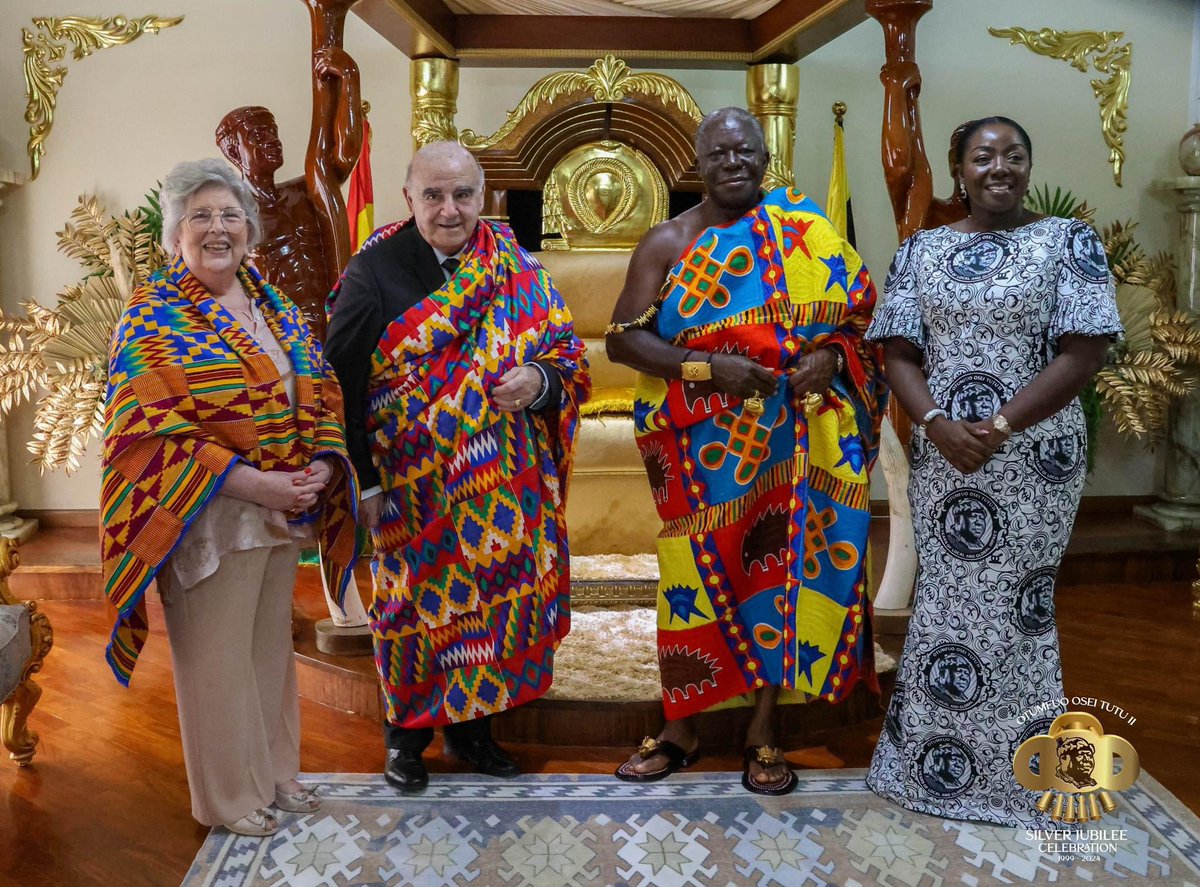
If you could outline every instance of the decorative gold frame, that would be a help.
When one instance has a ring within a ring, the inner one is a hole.
[[[658,582],[654,580],[607,580],[601,581],[573,579],[571,583],[572,604],[583,606],[614,606],[621,605],[654,606],[657,599]]]
[[[31,181],[39,175],[46,141],[53,127],[57,96],[67,74],[67,67],[60,65],[50,66],[63,60],[67,43],[74,44],[73,59],[82,60],[97,50],[130,43],[145,33],[158,34],[162,29],[179,25],[183,20],[183,16],[167,19],[152,15],[132,20],[117,16],[104,19],[75,17],[52,18],[38,17],[32,20],[36,33],[22,27],[23,61],[27,101],[25,120],[31,126],[27,149],[31,166]]]
[[[1082,72],[1087,73],[1089,60],[1096,71],[1109,76],[1104,80],[1097,78],[1091,80],[1093,91],[1100,103],[1101,126],[1104,140],[1109,148],[1109,161],[1113,167],[1114,181],[1119,188],[1122,184],[1122,169],[1124,158],[1123,135],[1127,128],[1126,114],[1131,76],[1132,42],[1120,44],[1124,37],[1124,31],[1058,31],[1048,28],[1032,31],[1016,27],[1001,29],[988,27],[989,33],[1014,45],[1019,43],[1037,54],[1066,61]]]
[[[9,590],[8,578],[20,563],[16,541],[0,537],[0,605],[23,605],[30,613],[31,653],[22,670],[20,683],[0,705],[0,741],[9,750],[11,759],[19,766],[28,766],[33,757],[39,738],[37,733],[28,729],[27,723],[30,713],[43,691],[31,677],[41,670],[44,659],[53,645],[53,631],[45,614],[38,612],[37,604],[32,601],[18,601]]]
[[[534,84],[496,132],[488,136],[481,136],[471,129],[463,129],[457,139],[468,149],[479,150],[494,146],[515,129],[518,124],[541,104],[551,102],[560,95],[575,93],[590,93],[596,102],[618,102],[631,92],[654,96],[686,113],[698,123],[704,116],[690,94],[679,82],[668,76],[651,72],[633,73],[626,63],[611,54],[599,59],[584,73],[572,71],[560,72],[543,77]]]

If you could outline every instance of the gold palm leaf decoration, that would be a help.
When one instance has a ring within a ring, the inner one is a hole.
[[[91,438],[102,430],[110,339],[130,294],[167,260],[158,241],[162,221],[154,192],[148,198],[148,206],[118,217],[111,217],[95,198],[82,196],[59,236],[59,249],[79,262],[86,274],[79,283],[64,288],[54,309],[30,300],[21,304],[25,316],[12,316],[0,311],[0,414],[5,414],[40,390],[46,389],[37,404],[33,435],[27,446],[42,470],[64,468],[69,472],[79,468],[79,458]]]
[[[1148,258],[1134,238],[1135,222],[1115,222],[1102,229],[1101,235],[1116,284],[1117,307],[1127,334],[1123,343],[1110,351],[1109,362],[1096,376],[1096,392],[1121,433],[1136,436],[1151,444],[1161,439],[1169,424],[1169,408],[1174,401],[1197,387],[1195,371],[1200,365],[1200,335],[1191,316],[1174,308],[1175,281],[1171,258],[1166,252]]]
[[[1100,408],[1109,413],[1120,433],[1137,437],[1149,445],[1161,440],[1169,424],[1169,408],[1174,401],[1197,387],[1196,371],[1200,366],[1200,334],[1192,316],[1175,308],[1176,283],[1172,256],[1164,252],[1148,257],[1135,239],[1136,222],[1116,221],[1099,231],[1116,287],[1116,303],[1125,334],[1123,341],[1110,349],[1106,364],[1095,377],[1094,388],[1086,388],[1081,396],[1085,411],[1097,420]],[[1029,191],[1025,202],[1031,209],[1048,215],[1080,219],[1095,227],[1094,210],[1058,187],[1052,195],[1045,185]]]

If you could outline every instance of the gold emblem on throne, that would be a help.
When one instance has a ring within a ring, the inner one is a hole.
[[[1100,819],[1103,813],[1110,813],[1117,807],[1108,792],[1129,788],[1140,774],[1140,762],[1136,751],[1128,741],[1117,735],[1106,735],[1099,720],[1092,715],[1080,712],[1068,712],[1054,719],[1048,734],[1036,735],[1021,744],[1014,755],[1014,771],[1018,782],[1027,789],[1044,792],[1036,807],[1043,812],[1049,812],[1052,819],[1068,824]],[[1032,758],[1038,755],[1038,773],[1032,770]]]
[[[580,146],[564,156],[552,170],[543,188],[543,249],[630,249],[647,230],[667,218],[668,196],[665,181],[651,160],[643,152],[619,142],[606,140]]]

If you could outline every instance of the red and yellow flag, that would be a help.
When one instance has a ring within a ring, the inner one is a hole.
[[[361,155],[350,177],[347,208],[352,250],[356,252],[374,230],[374,209],[372,175],[370,161],[370,149],[371,131],[365,115],[363,121],[364,130]]]

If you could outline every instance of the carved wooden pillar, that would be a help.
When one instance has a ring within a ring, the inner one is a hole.
[[[455,121],[459,86],[459,66],[457,60],[442,58],[423,58],[411,60],[410,86],[412,102],[412,133],[414,144],[414,151],[434,141],[447,140],[457,140],[457,129]]]
[[[748,109],[761,121],[766,138],[766,146],[771,155],[771,159],[762,184],[765,190],[794,185],[793,163],[799,82],[798,68],[794,64],[768,63],[748,66],[746,86]]]
[[[880,22],[884,30],[885,62],[880,73],[885,92],[881,140],[883,168],[900,238],[904,239],[924,226],[925,214],[932,199],[932,174],[924,148],[919,116],[920,72],[915,57],[916,27],[920,18],[932,8],[932,0],[867,0],[866,12]]]
[[[0,420],[0,537],[12,539],[19,543],[27,540],[38,530],[38,522],[15,514],[19,505],[12,499],[9,466],[9,455],[7,439],[7,423]],[[11,188],[19,187],[25,180],[13,173],[0,170],[0,207],[5,192]]]
[[[309,145],[305,163],[305,175],[312,197],[322,211],[318,214],[325,238],[327,254],[332,261],[332,280],[336,281],[351,257],[351,242],[345,203],[341,190],[359,159],[363,138],[362,107],[357,66],[344,49],[344,28],[346,15],[359,0],[302,0],[309,9],[312,35],[313,107]]]
[[[937,226],[965,217],[966,210],[954,193],[948,201],[934,198],[932,173],[923,142],[919,110],[921,75],[916,60],[916,29],[919,19],[933,7],[933,0],[866,0],[866,13],[880,22],[884,30],[885,62],[879,74],[885,93],[881,141],[883,167],[900,241],[919,230]],[[894,398],[888,412],[901,440],[907,443],[911,435],[911,424]]]

